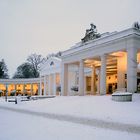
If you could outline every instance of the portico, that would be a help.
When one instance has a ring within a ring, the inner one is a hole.
[[[91,94],[97,94],[104,95],[109,92],[118,89],[124,88],[129,92],[133,92],[131,93],[137,92],[137,88],[138,84],[137,85],[138,73],[137,65],[140,61],[139,57],[140,45],[140,30],[134,27],[120,32],[107,33],[101,34],[101,37],[85,42],[80,42],[75,45],[68,50],[64,51],[62,54],[62,64],[61,83],[62,95],[68,95],[68,83],[69,79],[68,74],[68,67],[72,64],[77,64],[79,69],[78,72],[78,89],[79,95],[85,95],[85,87],[87,83],[86,81],[85,83],[85,77],[87,66],[90,70],[89,73],[90,81],[91,87],[90,85],[90,90]]]

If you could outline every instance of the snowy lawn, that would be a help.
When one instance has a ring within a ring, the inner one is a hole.
[[[30,101],[24,102],[19,103],[21,104],[16,104],[7,102],[7,104],[1,97],[0,102],[0,106],[4,106],[13,108],[24,109],[39,112],[43,112],[57,114],[69,115],[79,117],[88,118],[99,119],[111,122],[117,122],[129,124],[133,124],[140,125],[140,94],[134,94],[132,98],[132,102],[116,102],[111,100],[111,96],[110,95],[104,96],[59,96],[54,98],[50,98],[39,100]]]
[[[120,139],[127,140],[138,140],[140,139],[140,135],[124,132],[108,130],[83,125],[72,123],[54,120],[44,118],[31,115],[29,115],[18,113],[14,113],[16,112],[1,110],[0,108],[0,140],[116,140]],[[57,100],[57,99],[58,98],[54,99]]]

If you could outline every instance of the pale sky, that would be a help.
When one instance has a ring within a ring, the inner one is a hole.
[[[44,56],[51,53],[56,53],[56,52],[65,50],[69,48],[79,41],[84,37],[85,31],[88,28],[90,28],[89,24],[94,23],[97,27],[98,33],[118,31],[126,29],[132,26],[133,22],[138,21],[140,22],[140,0],[0,0],[0,59],[4,58],[5,61],[8,67],[11,78],[16,70],[17,66],[25,62],[26,58],[32,53],[42,54]]]

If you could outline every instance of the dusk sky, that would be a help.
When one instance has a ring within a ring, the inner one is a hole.
[[[107,32],[120,31],[131,27],[134,21],[138,21],[140,24],[140,0],[0,0],[0,61],[3,57],[8,67],[11,78],[16,70],[17,66],[25,62],[28,56],[33,53],[42,54],[44,57],[51,53],[56,53],[56,52],[65,50],[69,48],[79,41],[84,37],[85,31],[88,28],[90,28],[90,23],[94,23],[97,27],[99,33]]]

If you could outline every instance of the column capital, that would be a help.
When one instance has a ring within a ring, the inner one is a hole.
[[[100,58],[106,58],[107,54],[102,54],[101,53]]]
[[[127,47],[126,51],[127,49],[127,52],[131,51],[129,52],[133,51],[137,52],[138,48],[133,46],[131,47]]]
[[[84,60],[85,59],[80,59],[79,62],[83,62]]]
[[[80,60],[79,61],[79,66],[82,67],[84,66],[84,60],[82,59]]]
[[[77,61],[80,63],[78,64],[83,63],[84,63],[84,59],[81,59]]]

